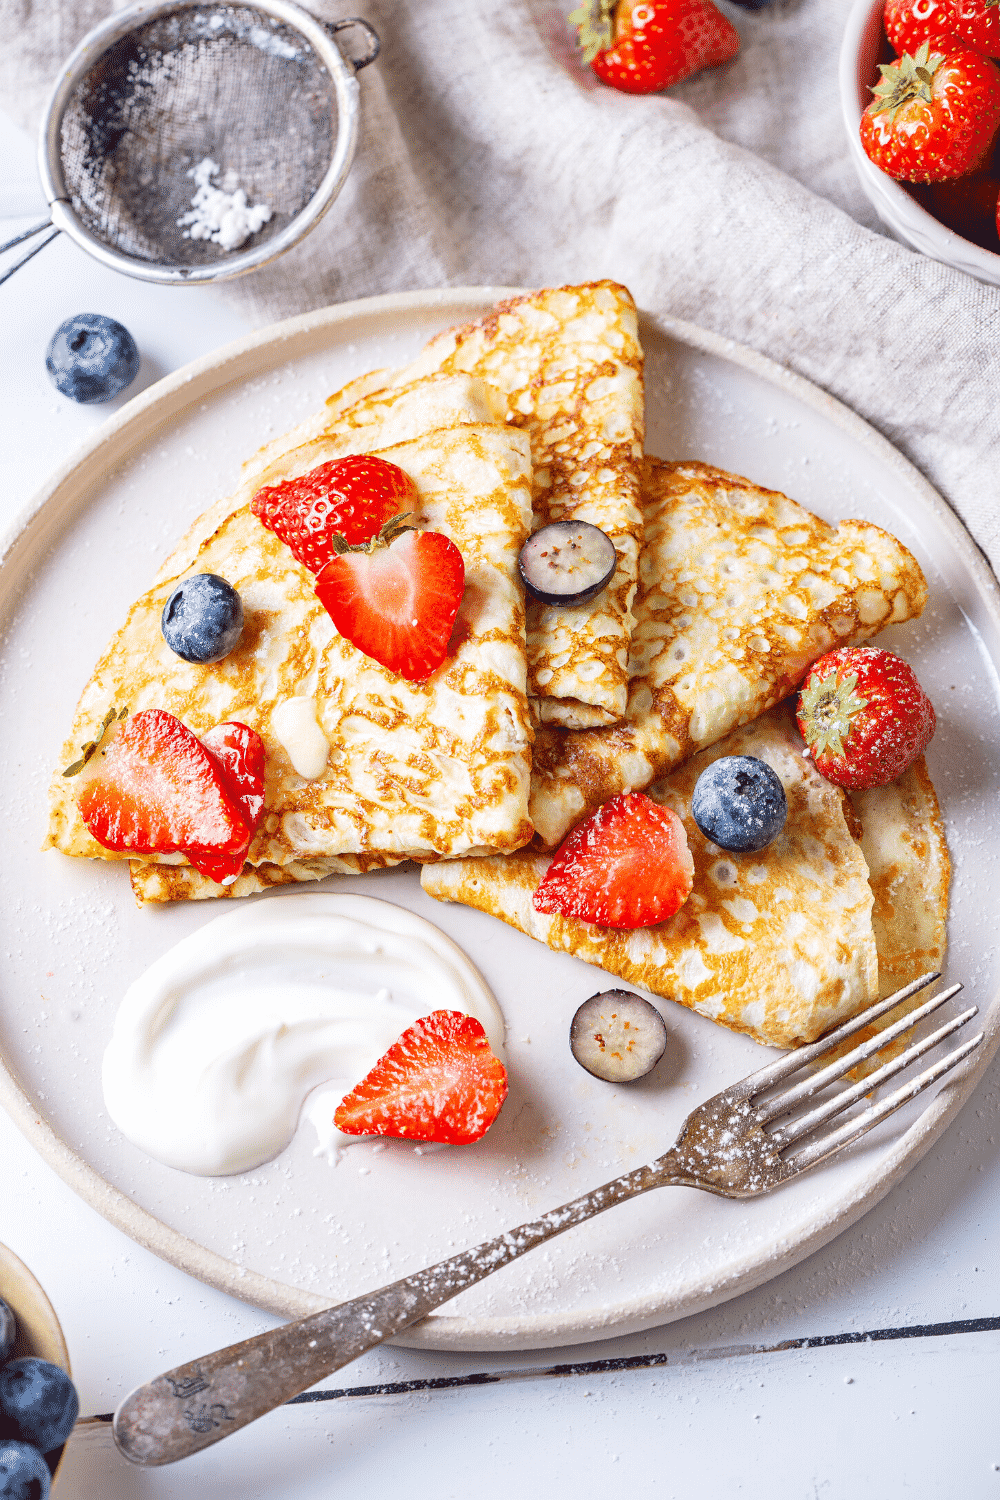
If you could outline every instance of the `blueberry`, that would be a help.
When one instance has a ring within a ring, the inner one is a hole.
[[[139,350],[132,336],[124,326],[115,320],[99,314],[81,313],[65,321],[58,327],[49,344],[46,356],[47,371],[60,393],[79,403],[94,404],[112,400],[134,380],[140,365]]]
[[[65,1442],[77,1418],[79,1406],[76,1390],[69,1376],[58,1366],[36,1357],[30,1356],[12,1361],[0,1369],[0,1413],[15,1424],[18,1436],[26,1443],[31,1443],[44,1453]]]
[[[773,841],[782,830],[787,816],[787,803],[782,783],[772,768],[760,759],[750,756],[730,756],[716,759],[699,776],[694,789],[691,810],[695,822],[702,833],[720,848],[730,852],[747,852],[762,849]]]
[[[224,579],[212,573],[201,573],[185,578],[174,590],[167,600],[161,616],[161,629],[167,646],[185,661],[204,664],[221,660],[235,648],[243,631],[243,608],[239,593]]]
[[[10,1306],[0,1297],[0,1364],[4,1363],[11,1355],[16,1337],[16,1322],[14,1314]]]
[[[0,1500],[47,1500],[50,1490],[51,1478],[49,1469],[41,1453],[34,1446],[18,1440],[0,1441]]]

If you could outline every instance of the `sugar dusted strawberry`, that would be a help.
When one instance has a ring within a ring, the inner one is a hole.
[[[219,884],[228,884],[241,873],[249,844],[263,816],[265,786],[264,777],[266,755],[263,741],[258,733],[236,720],[214,726],[200,737],[202,745],[216,761],[224,784],[242,810],[249,832],[246,844],[230,853],[216,856],[198,856],[188,854],[193,866],[202,874]]]
[[[536,911],[568,916],[612,928],[636,928],[654,925],[671,917],[687,899],[693,883],[694,867],[683,825],[675,813],[638,791],[617,795],[573,829],[558,850],[532,898]]]
[[[914,54],[905,53],[892,64],[879,65],[883,80],[873,89],[875,97],[862,115],[860,130],[862,144],[869,158],[891,177],[906,181],[931,183],[964,176],[984,164],[1000,125],[1000,71],[994,63],[970,50],[948,53],[933,51],[925,40]]]
[[[183,852],[199,856],[218,857],[246,848],[250,835],[249,823],[217,760],[177,718],[162,710],[144,710],[126,720],[89,760],[81,775],[80,812],[94,839],[111,851],[140,854]]]
[[[327,564],[316,581],[316,593],[342,636],[371,658],[410,681],[423,682],[443,663],[464,588],[465,573],[462,555],[453,542],[441,533],[416,530],[391,521],[368,546],[344,549]]]
[[[888,651],[868,646],[835,650],[815,662],[801,686],[796,715],[799,729],[818,770],[825,778],[844,788],[863,788],[885,785],[899,777],[923,752],[935,731],[935,711],[909,665]]]
[[[569,18],[577,27],[585,59],[602,81],[626,93],[645,94],[665,89],[704,68],[716,66],[732,58],[740,48],[739,33],[710,0],[620,0],[616,6],[605,0],[585,0]]]
[[[303,476],[258,490],[251,503],[252,513],[287,544],[298,561],[317,574],[336,553],[331,537],[339,533],[351,546],[369,541],[391,517],[414,507],[417,495],[411,478],[396,465],[370,454],[340,458],[316,467]]]
[[[365,1077],[344,1099],[333,1116],[337,1129],[349,1135],[384,1136],[452,1144],[470,1144],[480,1139],[495,1121],[508,1092],[506,1069],[491,1049],[482,1025],[474,1017],[441,1009],[419,1019],[401,1035]]]

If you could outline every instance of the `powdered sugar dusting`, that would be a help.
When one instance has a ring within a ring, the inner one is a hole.
[[[236,173],[228,169],[224,174],[218,163],[207,156],[187,174],[197,184],[191,210],[180,217],[176,223],[184,228],[184,238],[211,241],[229,252],[238,248],[272,218],[272,210],[269,204],[248,205],[245,189],[239,187]],[[222,177],[221,185],[213,185],[212,178]]]

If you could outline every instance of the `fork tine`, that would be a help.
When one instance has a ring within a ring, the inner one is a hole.
[[[835,1115],[841,1112],[906,1068],[964,1025],[978,1013],[978,1006],[972,1006],[960,1015],[950,1020],[931,1034],[915,1043],[897,1058],[890,1060],[869,1076],[861,1080],[803,1116],[768,1133],[772,1141],[781,1148],[810,1133]]]
[[[940,971],[932,971],[911,982],[886,999],[874,1002],[871,1006],[815,1042],[793,1050],[743,1080],[740,1091],[742,1097],[753,1097],[806,1065],[862,1028],[878,1019],[887,1012],[941,977]],[[957,984],[948,991],[949,997],[962,987]]]
[[[793,1175],[813,1166],[835,1154],[865,1134],[964,1060],[983,1041],[984,1033],[980,1032],[914,1079],[903,1085],[862,1116],[847,1122],[837,1130],[808,1145],[784,1162]]]
[[[817,1072],[810,1074],[800,1083],[758,1107],[758,1119],[762,1124],[787,1112],[803,1100],[813,1096],[879,1051],[930,1015],[962,988],[960,984],[943,991]],[[831,1037],[822,1053],[828,1051],[832,1041]]]

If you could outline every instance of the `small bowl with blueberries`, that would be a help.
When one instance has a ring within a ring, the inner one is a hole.
[[[57,1474],[65,1443],[75,1423],[79,1408],[77,1393],[70,1377],[68,1352],[56,1315],[40,1285],[19,1259],[0,1244],[0,1500],[47,1500]]]

